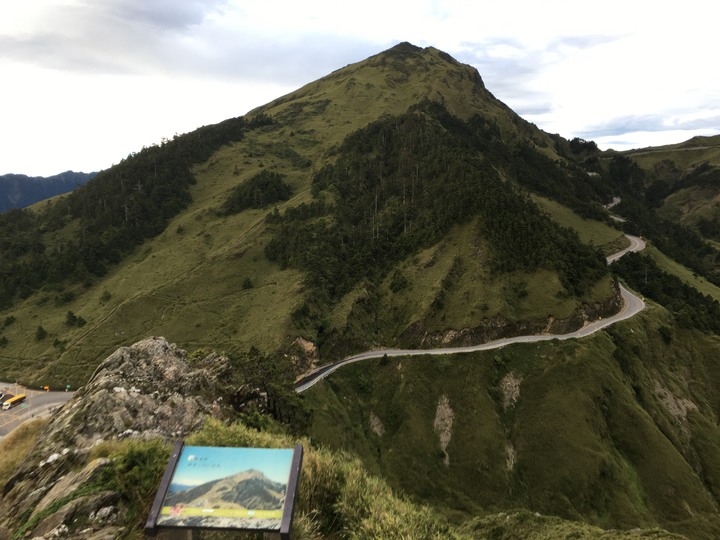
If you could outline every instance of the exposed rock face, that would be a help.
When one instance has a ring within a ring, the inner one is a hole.
[[[296,374],[301,374],[311,370],[316,367],[316,363],[318,359],[318,353],[317,346],[312,342],[298,336],[294,341],[290,352],[292,365]]]
[[[515,373],[509,372],[501,380],[499,385],[502,395],[502,401],[503,409],[506,411],[514,407],[520,395],[520,387],[522,382],[522,378],[517,376]]]
[[[383,436],[385,432],[385,428],[381,420],[377,415],[372,412],[370,412],[369,418],[369,422],[370,428],[375,435],[379,437]]]
[[[438,401],[433,427],[439,438],[440,446],[444,456],[443,461],[446,466],[450,465],[449,456],[447,451],[453,432],[453,426],[455,413],[451,407],[447,395],[441,395]]]
[[[27,512],[39,512],[71,493],[107,465],[107,460],[87,461],[90,449],[100,441],[130,437],[145,438],[159,438],[169,441],[179,438],[199,427],[209,415],[219,416],[229,411],[221,396],[227,395],[227,383],[230,366],[226,358],[213,353],[191,365],[185,352],[161,338],[152,337],[116,351],[100,365],[87,385],[83,388],[53,416],[34,449],[16,470],[14,475],[3,489],[0,504],[0,536],[18,526],[18,518]],[[116,537],[119,508],[116,494],[109,492],[75,499],[39,523],[33,532],[33,536],[47,536],[55,538],[81,538]],[[72,522],[80,518],[89,524],[84,531],[72,531]]]

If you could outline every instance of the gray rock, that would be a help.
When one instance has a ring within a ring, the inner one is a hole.
[[[228,417],[234,414],[229,406],[217,398],[222,395],[232,395],[235,390],[227,386],[231,380],[230,363],[226,357],[213,353],[191,365],[185,352],[161,337],[153,337],[119,349],[102,362],[86,385],[54,415],[40,437],[37,445],[19,466],[3,489],[0,501],[0,530],[15,531],[19,516],[39,513],[88,482],[109,462],[106,458],[89,462],[90,451],[100,442],[128,438],[149,439],[157,437],[169,443],[200,427],[208,416]],[[117,537],[119,528],[113,526],[122,514],[116,493],[106,492],[73,499],[51,515],[45,517],[33,532],[34,536],[102,539]],[[88,530],[73,531],[73,518],[81,515]],[[95,516],[88,525],[87,516]],[[61,525],[69,527],[68,533]]]
[[[115,506],[107,506],[106,507],[100,508],[97,512],[93,512],[89,518],[93,521],[107,523],[111,524],[116,521],[118,512]]]

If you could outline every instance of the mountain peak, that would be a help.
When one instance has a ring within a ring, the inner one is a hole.
[[[386,50],[359,62],[350,64],[250,112],[249,116],[263,114],[273,117],[295,130],[320,129],[312,126],[322,117],[322,129],[326,139],[336,143],[355,130],[363,127],[383,116],[404,114],[411,106],[426,100],[441,103],[454,116],[466,119],[478,114],[498,123],[501,130],[515,131],[518,120],[510,110],[487,90],[476,68],[458,61],[448,54],[433,47],[422,48],[407,42],[401,42]]]
[[[390,59],[397,61],[406,62],[410,65],[414,65],[422,69],[423,62],[427,63],[427,67],[435,64],[436,68],[441,67],[452,70],[459,70],[469,73],[471,79],[478,83],[484,88],[484,84],[480,75],[476,68],[462,63],[457,60],[447,53],[431,46],[423,48],[412,44],[408,42],[402,42],[380,53],[369,58],[368,62],[374,59],[382,61]],[[400,67],[396,65],[392,67]]]
[[[424,50],[423,48],[412,44],[408,42],[401,42],[386,50],[385,53],[390,53],[411,54],[420,52]]]
[[[432,46],[423,48],[412,44],[408,42],[402,42],[375,56],[392,56],[398,58],[427,58],[438,57],[442,59],[446,62],[454,66],[459,66],[472,67],[463,64],[447,53]]]

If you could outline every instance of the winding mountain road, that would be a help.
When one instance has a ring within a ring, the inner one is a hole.
[[[625,236],[630,240],[630,246],[607,257],[606,260],[608,264],[611,264],[626,254],[630,252],[638,252],[646,248],[646,244],[642,239],[638,237],[626,234]]]
[[[491,341],[482,344],[470,346],[427,349],[378,349],[357,354],[327,365],[317,368],[298,380],[295,385],[295,392],[301,393],[307,390],[332,373],[344,366],[357,362],[385,357],[460,354],[495,349],[518,343],[530,343],[553,340],[565,340],[586,337],[617,322],[628,319],[646,308],[643,300],[629,291],[624,286],[620,285],[620,291],[623,301],[623,305],[619,312],[607,318],[594,321],[573,332],[562,334],[540,334],[510,337]],[[637,236],[625,235],[630,241],[630,246],[607,257],[606,262],[610,264],[629,252],[637,252],[645,248],[645,242]]]

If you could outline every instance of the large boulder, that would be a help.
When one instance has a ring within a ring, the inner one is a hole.
[[[22,516],[33,516],[62,503],[61,499],[92,479],[109,460],[89,460],[91,449],[102,442],[130,437],[140,439],[159,438],[168,442],[181,438],[200,426],[208,416],[224,417],[233,414],[225,399],[234,391],[229,385],[230,364],[227,358],[214,353],[190,362],[186,353],[161,337],[151,337],[128,347],[119,348],[99,366],[87,384],[53,415],[34,448],[17,468],[3,489],[0,504],[0,538],[17,527]],[[35,528],[31,537],[76,538],[96,538],[108,527],[114,527],[114,516],[122,510],[116,507],[111,493],[101,493],[91,496],[75,498],[41,521]],[[80,534],[67,526],[79,518],[90,525]]]

